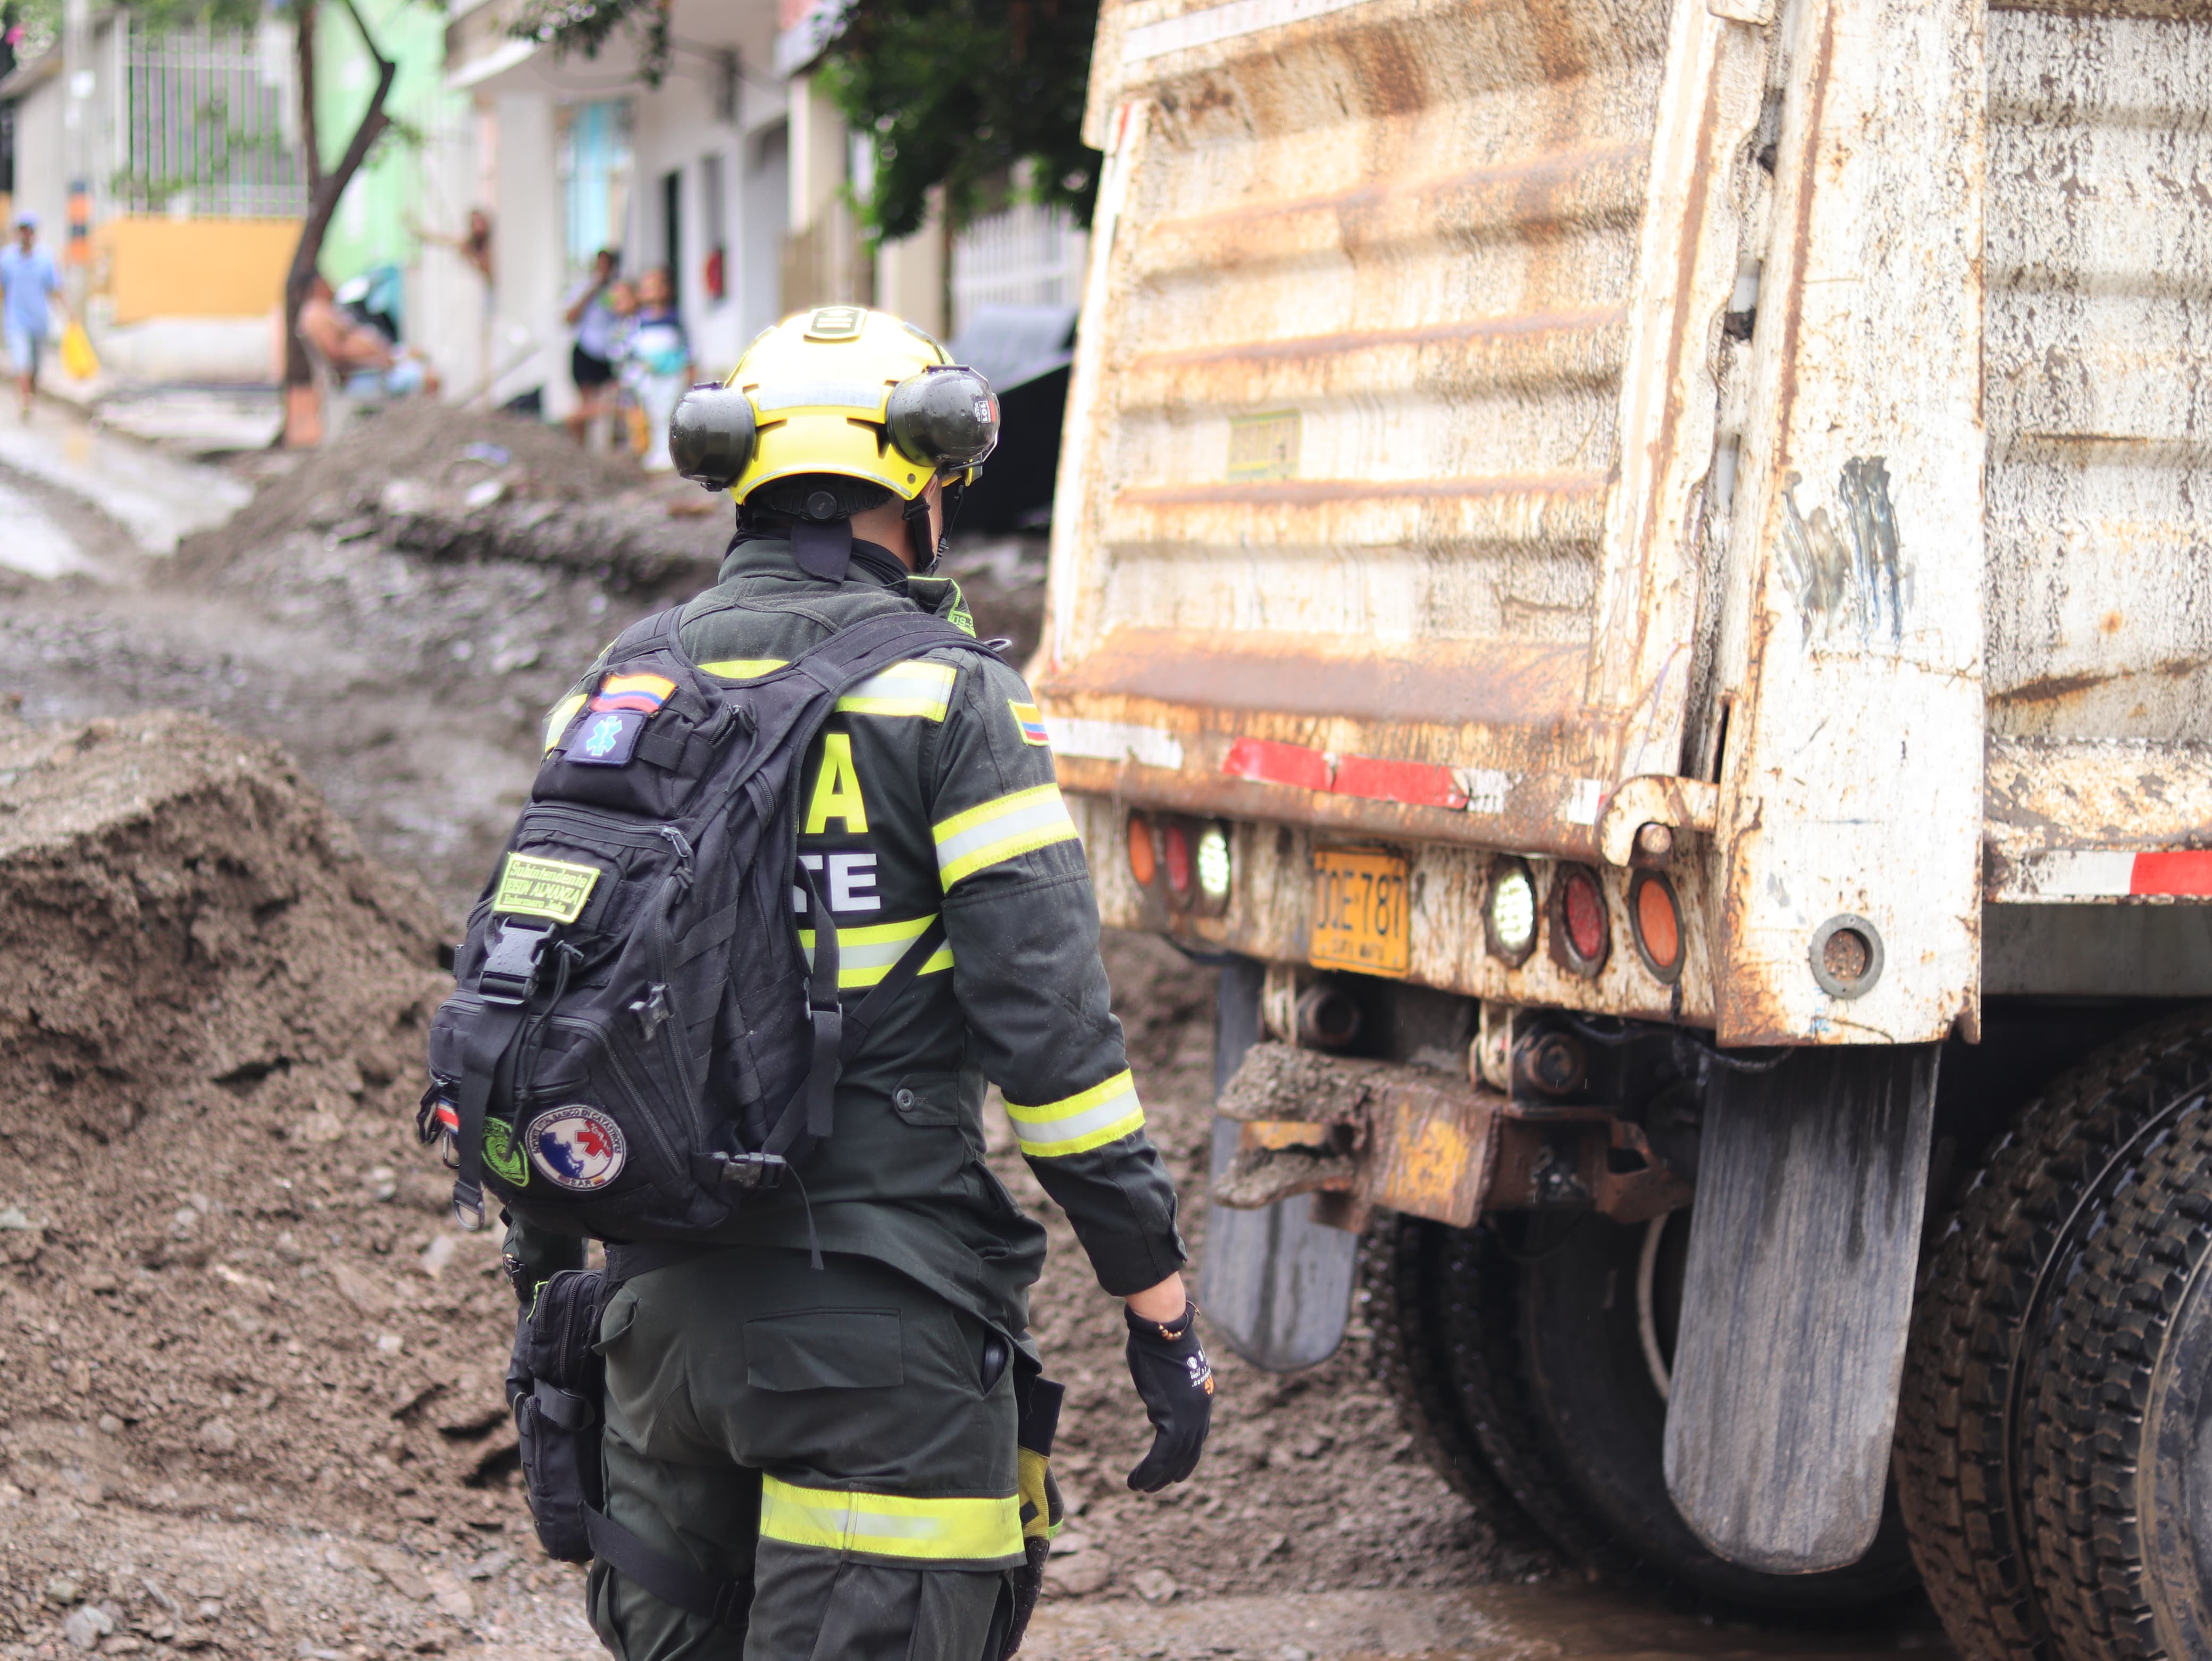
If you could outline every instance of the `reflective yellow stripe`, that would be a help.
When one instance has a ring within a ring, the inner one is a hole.
[[[1018,1496],[930,1498],[803,1487],[763,1475],[760,1536],[798,1546],[913,1560],[979,1563],[1018,1562],[1024,1555]]]
[[[864,681],[838,700],[835,707],[840,712],[889,716],[920,717],[936,721],[944,721],[957,675],[955,666],[920,660],[908,660],[895,664]]]
[[[550,752],[559,740],[572,719],[583,706],[587,695],[579,692],[564,697],[549,711],[544,728],[544,748]]]
[[[786,666],[787,660],[732,659],[702,663],[699,667],[705,672],[726,679],[739,680],[754,678],[771,672]]]
[[[880,983],[911,943],[921,934],[935,916],[932,915],[917,920],[861,927],[841,926],[838,930],[839,961],[839,989],[869,988]],[[917,972],[926,974],[951,968],[953,959],[949,941],[940,946]],[[815,939],[814,930],[801,928],[798,934],[809,966],[812,965]]]
[[[1076,838],[1078,833],[1055,783],[1047,784],[1004,796],[955,816],[933,827],[942,887],[947,891],[966,876],[1033,849]]]
[[[1037,1106],[1006,1104],[1021,1152],[1030,1158],[1060,1157],[1085,1152],[1142,1129],[1146,1120],[1129,1072],[1125,1070],[1087,1090],[1063,1099]]]

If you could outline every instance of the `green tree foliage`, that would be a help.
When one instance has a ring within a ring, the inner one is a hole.
[[[560,58],[575,53],[595,59],[602,47],[619,31],[629,34],[637,45],[640,79],[649,87],[658,87],[667,72],[672,46],[668,0],[530,0],[507,31],[512,37],[550,45]]]
[[[1096,201],[1099,155],[1079,138],[1098,0],[856,0],[827,57],[825,73],[831,94],[855,129],[873,136],[876,151],[873,190],[859,205],[870,232],[884,240],[910,234],[925,219],[930,188],[943,185],[948,216],[955,227],[1000,204],[1020,164],[1028,163],[1028,194],[1040,202],[1064,206],[1086,225]]]

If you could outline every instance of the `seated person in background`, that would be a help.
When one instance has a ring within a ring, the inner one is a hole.
[[[692,379],[692,357],[687,333],[674,305],[673,283],[665,266],[648,268],[638,282],[636,309],[622,352],[623,378],[644,417],[646,432],[641,460],[646,472],[672,472],[674,465],[668,449],[669,419]]]
[[[300,312],[299,326],[302,337],[322,356],[349,392],[359,396],[405,396],[422,392],[434,393],[440,386],[436,375],[418,355],[396,350],[378,329],[356,320],[337,304],[331,283],[319,272],[311,281],[308,297]]]

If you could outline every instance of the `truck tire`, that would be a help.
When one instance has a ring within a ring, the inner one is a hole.
[[[1662,1460],[1665,1395],[1689,1213],[1680,1211],[1651,1224],[1625,1227],[1592,1213],[1496,1220],[1460,1235],[1446,1256],[1446,1322],[1454,1380],[1466,1419],[1500,1480],[1561,1548],[1609,1579],[1680,1594],[1705,1609],[1783,1616],[1826,1615],[1890,1604],[1916,1578],[1893,1505],[1869,1554],[1848,1567],[1808,1576],[1771,1574],[1723,1561],[1691,1534],[1667,1494]]]
[[[2212,1047],[2212,1011],[2197,1008],[2146,1026],[2094,1054],[2054,1081],[1994,1144],[1927,1251],[1904,1373],[1893,1467],[1908,1532],[1930,1599],[1964,1661],[2049,1661],[2052,1654],[2022,1537],[2039,1479],[2033,1448],[2049,1346],[2063,1291],[2083,1249],[2109,1214],[2109,1198],[2136,1170],[2142,1142],[2179,1110],[2178,1081],[2202,1070]]]
[[[1449,1375],[1449,1360],[1439,1324],[1440,1254],[1449,1230],[1417,1219],[1382,1212],[1362,1242],[1361,1303],[1370,1335],[1370,1370],[1397,1404],[1401,1422],[1424,1458],[1492,1528],[1507,1536],[1525,1531],[1526,1518],[1497,1478],[1463,1417]]]
[[[2032,1504],[2031,1574],[2057,1655],[2074,1661],[2191,1661],[2212,1654],[2212,1058],[2162,1077],[2164,1090],[2185,1094],[2189,1105],[2154,1135],[2142,1139],[2132,1177],[2112,1195],[2105,1225],[2082,1246],[2063,1298],[2039,1386],[2031,1463],[2039,1474]]]

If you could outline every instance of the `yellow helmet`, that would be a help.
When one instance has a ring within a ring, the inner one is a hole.
[[[837,479],[860,480],[913,504],[937,477],[963,484],[971,482],[998,441],[999,405],[987,380],[974,369],[954,364],[933,337],[890,314],[842,305],[816,307],[764,331],[747,350],[726,384],[692,389],[671,420],[671,451],[681,474],[706,487],[811,520],[842,519],[883,499],[878,490],[841,490]]]

